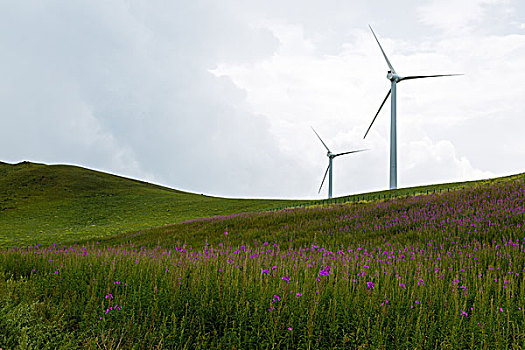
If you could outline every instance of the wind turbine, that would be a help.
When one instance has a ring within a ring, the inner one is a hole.
[[[396,125],[396,87],[397,83],[406,80],[436,77],[463,75],[461,74],[451,74],[429,75],[408,76],[404,77],[398,75],[387,57],[376,36],[371,26],[369,26],[377,42],[389,68],[387,79],[391,81],[391,87],[373,119],[364,136],[365,139],[380,111],[390,95],[392,95],[391,100],[391,117],[390,148],[390,189],[397,189],[397,148]]]
[[[343,155],[365,151],[367,149],[351,151],[335,154],[332,153],[313,127],[312,128],[312,129],[319,139],[327,151],[327,156],[329,159],[329,164],[326,170],[320,187],[318,192],[319,194],[321,190],[327,175],[328,174],[329,174],[329,178],[328,199],[332,198],[332,179],[333,159],[336,157]]]

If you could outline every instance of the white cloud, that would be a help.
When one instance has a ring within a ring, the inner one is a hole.
[[[384,107],[366,141],[361,138],[389,87],[385,62],[366,24],[371,23],[399,74],[466,73],[461,77],[406,81],[398,86],[399,182],[405,186],[441,179],[465,179],[485,175],[524,171],[517,159],[525,158],[525,142],[520,132],[524,126],[525,95],[522,63],[525,56],[525,36],[516,24],[522,22],[522,9],[514,2],[480,0],[460,2],[400,0],[396,2],[267,1],[256,4],[236,0],[179,2],[153,0],[66,2],[51,0],[44,5],[0,2],[0,114],[4,133],[0,143],[7,161],[29,160],[72,163],[152,180],[177,188],[216,195],[251,197],[315,197],[327,163],[325,152],[309,127],[313,125],[335,152],[368,147],[371,151],[336,159],[334,166],[334,193],[338,195],[386,188],[388,182],[389,104]],[[504,18],[496,23],[494,14],[506,10]],[[391,20],[405,16],[404,22]]]
[[[464,0],[460,1],[452,0],[434,0],[429,3],[422,5],[418,8],[418,13],[420,22],[427,25],[433,26],[447,32],[452,32],[473,29],[471,28],[483,21],[486,17],[490,15],[495,6],[502,6],[507,4],[509,0]]]
[[[275,39],[269,31],[250,27],[233,12],[226,12],[218,5],[203,8],[193,3],[138,2],[102,1],[63,4],[51,1],[45,9],[3,4],[0,8],[0,39],[8,55],[2,55],[0,91],[7,91],[0,97],[1,115],[9,117],[3,129],[8,131],[0,141],[1,147],[10,149],[10,159],[74,163],[136,177],[152,179],[177,188],[217,195],[242,196],[269,196],[292,195],[295,187],[290,179],[286,190],[277,189],[273,184],[299,166],[286,159],[279,153],[264,117],[250,113],[244,106],[244,95],[226,79],[218,79],[207,71],[218,59],[241,63],[272,51]],[[23,143],[20,134],[32,141]]]
[[[465,179],[474,180],[494,177],[494,173],[474,168],[465,156],[458,156],[454,145],[448,140],[442,140],[434,142],[428,137],[423,137],[421,140],[406,142],[403,148],[406,152],[404,160],[401,164],[400,173],[404,175],[403,182],[412,186],[433,183],[438,183],[464,181]]]
[[[525,53],[525,36],[514,35],[483,37],[465,35],[428,42],[401,42],[380,36],[381,41],[397,71],[406,75],[462,73],[466,76],[402,82],[398,87],[398,138],[399,182],[401,186],[477,179],[493,176],[506,167],[501,164],[494,168],[495,158],[476,162],[478,167],[471,164],[469,157],[481,159],[477,152],[480,148],[476,143],[494,146],[500,140],[498,135],[471,134],[480,118],[504,114],[517,116],[524,106],[520,81],[525,80],[525,72],[518,68]],[[356,173],[351,164],[359,164],[359,173],[353,181],[335,186],[343,193],[355,192],[355,185],[362,191],[383,188],[388,179],[389,116],[390,102],[385,105],[366,141],[361,138],[390,86],[384,77],[386,65],[371,35],[365,30],[356,32],[356,41],[344,45],[338,55],[319,55],[317,49],[301,35],[279,35],[280,47],[271,58],[247,65],[222,64],[213,73],[230,77],[235,84],[246,92],[246,99],[253,112],[266,115],[283,151],[291,155],[302,149],[312,168],[322,168],[326,161],[321,146],[308,128],[312,124],[331,148],[342,150],[367,147],[373,150],[358,159],[337,160],[336,171],[346,170],[346,174]],[[301,28],[280,25],[280,30],[301,33]],[[308,50],[288,50],[288,47],[308,47]],[[462,139],[473,140],[470,145]],[[461,144],[461,150],[457,150],[456,143]]]

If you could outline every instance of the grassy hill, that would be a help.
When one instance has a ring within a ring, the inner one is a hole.
[[[187,245],[199,250],[209,245],[216,246],[226,240],[232,246],[244,245],[265,241],[278,246],[282,249],[304,247],[315,244],[332,249],[355,244],[376,245],[386,240],[420,243],[431,237],[435,239],[443,235],[463,235],[487,242],[496,237],[521,236],[525,231],[525,173],[489,180],[411,188],[387,192],[379,192],[312,202],[293,208],[270,212],[254,212],[203,219],[148,229],[140,232],[119,234],[109,237],[101,242],[109,246],[131,243],[136,246],[172,248]]]
[[[525,174],[484,181],[430,186],[364,194],[324,201],[297,202],[288,201],[230,200],[194,195],[76,167],[30,164],[6,165],[2,167],[0,226],[11,228],[11,236],[4,236],[17,243],[55,242],[59,244],[0,249],[0,348],[69,349],[270,349],[274,348],[307,349],[504,349],[525,348]],[[146,229],[137,228],[169,221],[180,223]],[[293,209],[263,211],[284,205]],[[89,238],[100,242],[82,242]]]
[[[70,165],[49,165],[26,162],[10,164],[0,162],[0,247],[8,247],[22,245],[58,243],[63,244],[106,238],[116,235],[123,237],[140,230],[183,222],[188,220],[246,212],[260,212],[293,207],[304,207],[345,203],[363,203],[402,197],[405,198],[421,194],[437,193],[522,178],[524,174],[489,180],[442,184],[360,194],[326,200],[285,200],[231,199],[219,198],[184,192],[144,182]]]
[[[0,246],[27,245],[38,243],[64,243],[93,238],[99,238],[118,233],[175,223],[191,219],[249,211],[261,211],[289,205],[298,205],[306,201],[230,199],[212,197],[179,191],[151,184],[70,165],[48,165],[23,162],[16,164],[0,163]]]
[[[0,348],[69,349],[372,349],[525,349],[525,173],[517,176],[470,183],[410,189],[335,199],[347,203],[329,203],[269,212],[250,212],[188,221],[184,223],[97,238],[101,243],[86,242],[70,245],[33,246],[0,251]],[[126,195],[141,190],[155,198],[149,191],[156,190],[190,198],[194,196],[100,174],[94,190],[74,189],[76,199],[80,193],[113,193],[115,197],[97,204],[105,210],[114,199],[122,199],[121,210],[127,209]],[[40,185],[48,195],[30,203],[52,197],[50,188],[67,188],[65,179],[60,185]],[[109,225],[112,219],[104,216],[100,221]],[[214,199],[219,205],[226,200]]]

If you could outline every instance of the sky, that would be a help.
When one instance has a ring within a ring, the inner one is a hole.
[[[398,187],[498,177],[525,171],[525,3],[521,0],[401,0],[397,1],[287,0],[248,1],[242,0],[201,1],[131,0],[0,0],[0,161],[11,163],[29,161],[50,164],[73,164],[205,195],[242,198],[326,198],[327,184],[317,193],[329,161],[324,148],[312,131],[313,126],[334,154],[363,148],[369,151],[339,157],[334,160],[333,189],[334,197],[389,188],[390,103],[385,104],[367,138],[362,138],[391,85],[386,78],[388,67],[367,25],[372,26],[397,73],[403,76],[460,73],[465,75],[399,82],[397,90]]]

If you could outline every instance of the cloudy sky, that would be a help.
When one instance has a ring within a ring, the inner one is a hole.
[[[24,161],[75,164],[193,192],[219,196],[270,198],[325,198],[327,189],[317,192],[328,162],[324,148],[310,128],[314,127],[334,153],[366,148],[370,151],[334,159],[334,196],[386,189],[388,185],[390,104],[386,104],[366,139],[362,137],[389,88],[387,66],[367,25],[371,24],[397,72],[401,75],[464,73],[464,76],[406,81],[398,84],[398,183],[401,187],[493,177],[525,171],[525,2],[521,0],[427,0],[371,1],[311,0],[222,1],[111,0],[0,0],[0,160],[9,163]]]

